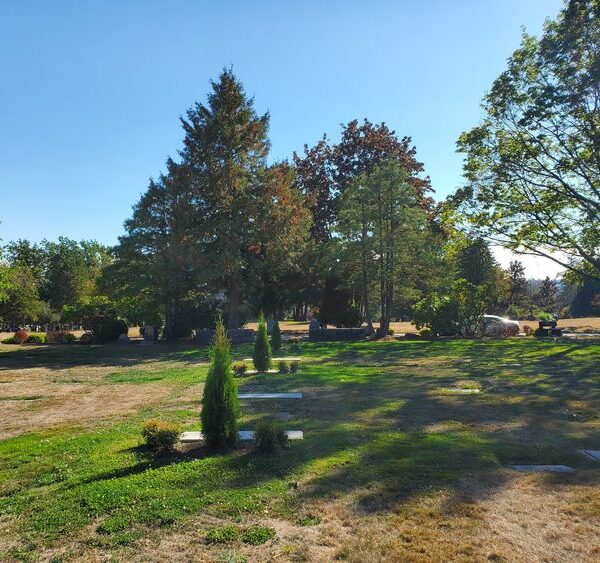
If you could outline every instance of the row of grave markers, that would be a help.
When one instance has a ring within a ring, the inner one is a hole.
[[[263,399],[303,399],[303,394],[298,392],[282,393],[276,393],[265,392],[261,393],[239,393],[237,398],[242,400]],[[181,443],[191,443],[205,440],[201,431],[189,431],[181,433],[180,438]],[[238,439],[241,441],[252,441],[254,438],[254,431],[248,430],[240,430],[238,433]],[[304,438],[302,431],[294,430],[287,430],[286,433],[289,440],[300,440]],[[300,358],[274,358],[273,361],[300,361]],[[275,370],[270,370],[266,373],[270,373],[277,372]],[[249,361],[252,359],[244,359],[244,361]],[[248,374],[252,374],[252,372],[245,372]],[[289,413],[280,413],[284,415]]]

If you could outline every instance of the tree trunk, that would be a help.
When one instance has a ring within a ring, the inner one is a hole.
[[[240,296],[240,292],[238,283],[234,280],[229,287],[228,294],[228,304],[229,308],[227,326],[228,329],[235,329],[239,328],[239,316]]]
[[[165,302],[165,324],[166,340],[173,340],[173,321],[172,300],[171,296],[167,296]],[[159,329],[156,326],[155,329]]]

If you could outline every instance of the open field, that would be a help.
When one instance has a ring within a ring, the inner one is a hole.
[[[564,329],[577,332],[600,332],[600,317],[589,317],[587,318],[559,319],[558,326]],[[282,331],[302,333],[308,333],[309,322],[285,321],[281,321],[280,326]],[[390,325],[396,334],[411,333],[417,333],[418,331],[414,325],[410,322],[392,322]],[[519,321],[521,328],[527,325],[537,328],[537,321]],[[248,323],[248,327],[256,329],[258,323]],[[377,327],[378,323],[373,325]]]
[[[305,439],[278,456],[260,456],[247,445],[228,455],[212,455],[200,448],[188,447],[169,459],[148,459],[141,447],[140,426],[152,416],[180,423],[184,429],[198,429],[199,403],[208,363],[206,350],[185,345],[127,346],[0,346],[0,560],[27,560],[262,561],[592,561],[600,559],[600,464],[578,454],[579,449],[600,449],[600,346],[594,341],[545,341],[529,338],[499,340],[394,341],[354,343],[302,343],[299,351],[284,346],[281,355],[300,355],[303,360],[298,374],[253,376],[239,380],[242,391],[302,391],[304,398],[298,401],[243,401],[241,428],[251,429],[268,413],[288,411],[293,417],[286,427],[305,431]],[[567,464],[577,469],[575,474],[522,474],[508,469],[508,464]],[[250,355],[249,346],[234,347],[236,360]],[[261,528],[273,529],[275,537],[261,544]],[[453,388],[478,389],[477,394],[455,394]]]

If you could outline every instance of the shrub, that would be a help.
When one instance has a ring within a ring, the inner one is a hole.
[[[510,325],[508,326],[504,326],[502,329],[502,336],[507,337],[509,337],[518,336],[519,332],[519,327],[518,327],[514,325]]]
[[[247,366],[245,362],[235,362],[232,367],[233,372],[236,377],[243,377],[245,374],[247,370]]]
[[[288,344],[291,346],[296,346],[300,344],[300,338],[296,336],[291,336],[288,340]]]
[[[547,312],[542,311],[537,313],[537,319],[540,321],[552,321],[553,319],[552,315],[551,314]]]
[[[523,331],[527,337],[528,336],[532,333],[533,328],[529,325],[524,325],[523,327]]]
[[[275,321],[271,334],[271,346],[273,351],[278,352],[281,348],[281,332],[277,318]]]
[[[288,438],[286,433],[280,425],[271,421],[267,421],[260,424],[255,432],[254,439],[256,449],[262,453],[274,453],[280,448],[287,448],[289,444]]]
[[[79,343],[84,345],[88,345],[92,344],[93,340],[93,336],[91,332],[86,332],[79,338]]]
[[[172,451],[178,439],[180,433],[180,429],[177,425],[156,419],[151,419],[145,423],[141,434],[144,438],[148,449],[155,453],[164,453]]]
[[[222,449],[233,446],[237,439],[237,419],[239,415],[239,404],[237,396],[237,385],[233,376],[230,346],[222,320],[218,318],[215,333],[210,352],[211,362],[202,400],[202,410],[201,414],[202,430],[206,441],[209,446],[218,449]]]
[[[12,336],[2,340],[2,344],[17,344],[16,340],[15,342],[14,336]]]
[[[68,344],[72,343],[77,340],[77,336],[67,331],[57,330],[55,331],[48,331],[46,336],[47,338],[47,343],[52,344]]]
[[[388,328],[387,335],[392,336],[393,336],[395,332],[393,328]]]
[[[272,353],[268,338],[266,322],[261,312],[259,318],[257,336],[254,344],[253,359],[255,369],[259,372],[265,372],[272,367]]]
[[[298,371],[299,365],[300,362],[298,360],[294,360],[290,362],[290,368],[289,368],[291,373],[295,373]]]
[[[236,541],[239,537],[239,531],[237,527],[231,526],[223,526],[225,527],[212,528],[207,531],[204,539],[205,543],[209,544],[228,543]]]
[[[28,334],[27,332],[22,330],[19,330],[14,333],[13,338],[16,344],[21,344],[26,342],[28,338]]]
[[[280,374],[285,374],[289,372],[290,370],[290,366],[287,361],[283,360],[280,360],[278,364],[278,370]]]
[[[46,335],[44,334],[35,333],[30,335],[29,335],[26,341],[27,343],[36,344],[45,344],[46,342]]]
[[[120,319],[112,318],[97,318],[93,320],[88,325],[93,333],[95,340],[100,343],[117,341],[120,335],[128,333],[128,326],[126,322]]]
[[[248,544],[255,545],[259,545],[265,543],[270,540],[275,538],[276,534],[274,529],[267,527],[256,526],[254,527],[249,527],[242,533],[241,538],[243,542]]]

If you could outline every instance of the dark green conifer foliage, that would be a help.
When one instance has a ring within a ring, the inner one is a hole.
[[[230,350],[230,344],[222,320],[218,318],[215,334],[211,349],[211,362],[202,400],[202,411],[201,415],[202,429],[207,444],[211,447],[217,449],[224,449],[233,446],[237,439],[237,419],[239,415],[239,404],[237,396],[237,387],[232,370],[232,358]]]
[[[281,332],[278,321],[279,320],[275,319],[275,323],[272,330],[271,337],[271,347],[274,352],[278,352],[281,348]]]
[[[272,366],[272,355],[271,348],[268,337],[266,322],[263,314],[261,313],[259,317],[257,334],[254,346],[253,357],[253,361],[255,368],[258,372],[266,372]]]

